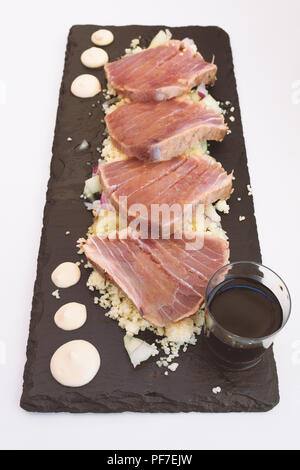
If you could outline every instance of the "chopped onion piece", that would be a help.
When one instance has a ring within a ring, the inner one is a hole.
[[[101,209],[109,211],[115,211],[114,207],[113,206],[106,198],[104,192],[102,192],[99,202],[100,208]]]
[[[76,148],[76,150],[80,151],[84,151],[88,149],[90,146],[90,144],[86,141],[88,140],[84,139],[83,140]]]
[[[101,209],[100,200],[96,200],[91,203],[90,202],[86,202],[84,203],[87,209],[87,210],[91,210],[97,212],[95,213],[99,214]]]
[[[98,214],[100,213],[101,209],[101,207],[100,200],[95,200],[97,201],[93,201],[92,205],[93,205],[92,209]]]
[[[86,205],[87,210],[93,210],[93,203],[85,202],[84,203],[85,207]]]
[[[210,94],[206,94],[208,95],[200,102],[207,108],[205,109],[213,110],[216,112],[221,114],[223,112],[218,103]]]
[[[94,194],[100,193],[102,190],[101,183],[100,185],[100,180],[98,175],[95,175],[85,181],[85,185],[83,193],[86,198],[94,199],[93,198]]]
[[[169,38],[169,41],[172,37],[172,34],[169,29],[166,29],[165,32],[168,40]]]
[[[157,346],[154,343],[150,345],[146,342],[142,340],[127,334],[124,338],[124,344],[125,348],[128,353],[130,360],[134,367],[134,368],[142,362],[147,360],[149,358],[158,354]]]
[[[160,30],[152,40],[149,46],[149,48],[153,48],[169,42],[170,36],[170,32],[167,33],[168,30],[165,31],[161,30]]]
[[[197,47],[195,43],[192,39],[188,38],[184,38],[182,41],[183,46],[184,44],[185,49],[190,48],[195,55],[197,51]]]
[[[208,94],[208,92],[206,88],[204,83],[200,83],[202,84],[197,87],[197,91],[198,95],[202,98],[205,98]]]
[[[221,219],[220,215],[216,212],[215,207],[211,204],[210,204],[206,206],[205,211],[205,215],[210,218],[213,222],[217,222],[217,223],[221,221]]]

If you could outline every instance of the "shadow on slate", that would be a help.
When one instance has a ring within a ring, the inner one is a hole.
[[[81,25],[70,28],[63,78],[60,92],[51,166],[51,176],[49,180],[33,300],[21,407],[27,411],[50,412],[120,412],[127,411],[150,412],[187,412],[192,411],[213,412],[268,411],[279,402],[277,374],[272,348],[268,351],[260,364],[249,371],[237,372],[225,372],[214,365],[201,336],[195,346],[190,346],[186,353],[181,354],[177,371],[166,376],[163,370],[158,368],[154,357],[134,370],[123,345],[124,331],[113,321],[104,316],[104,311],[93,303],[93,293],[85,287],[89,271],[83,268],[80,283],[65,290],[60,289],[61,299],[56,299],[51,293],[57,288],[51,283],[50,274],[60,262],[80,260],[75,245],[78,238],[84,235],[92,220],[80,197],[85,179],[91,175],[91,165],[96,164],[99,154],[97,150],[104,137],[103,114],[101,105],[103,94],[90,99],[78,99],[70,94],[70,84],[77,75],[90,72],[80,62],[81,53],[92,45],[90,39],[91,33],[103,26]],[[193,26],[170,28],[174,38],[192,37],[206,60],[210,60],[215,54],[215,61],[218,66],[218,79],[212,92],[216,99],[223,101],[229,100],[235,108],[235,122],[228,122],[233,133],[225,137],[223,143],[212,143],[210,147],[211,153],[228,171],[235,170],[235,190],[230,202],[230,214],[222,216],[223,225],[229,236],[232,260],[248,260],[261,261],[252,197],[248,197],[246,185],[250,183],[229,37],[221,28]],[[85,339],[95,345],[101,354],[101,368],[94,380],[86,386],[78,388],[63,387],[52,378],[49,368],[50,359],[55,350],[64,343],[75,339]],[[142,45],[146,45],[163,26],[105,26],[115,34],[115,41],[106,48],[111,61],[120,57],[133,38],[140,36]],[[53,320],[54,313],[63,303],[77,301],[87,305],[88,317],[86,324],[79,330],[67,332],[56,327]],[[90,148],[84,153],[79,153],[76,148],[84,138],[90,143]],[[91,72],[99,77],[105,88],[104,69]],[[220,385],[222,392],[216,395],[212,394],[212,388]],[[241,223],[238,219],[239,215],[244,215],[247,219]],[[148,331],[144,338],[154,339]],[[68,229],[71,235],[64,235]]]

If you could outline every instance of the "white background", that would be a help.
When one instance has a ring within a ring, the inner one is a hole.
[[[1,354],[0,377],[0,448],[51,449],[134,449],[141,448],[164,449],[299,448],[300,406],[300,327],[299,242],[299,181],[300,81],[300,5],[299,1],[256,0],[170,1],[119,1],[81,0],[21,1],[7,0],[2,2],[0,20],[0,83],[6,85],[5,96],[1,93],[1,248],[0,346],[6,346],[6,362]],[[293,302],[292,318],[276,344],[275,348],[280,380],[281,403],[272,411],[262,414],[197,414],[149,415],[128,413],[107,415],[29,414],[19,407],[33,285],[35,278],[37,257],[59,89],[62,73],[67,34],[71,24],[116,24],[218,25],[230,33],[261,245],[264,263],[282,275],[290,288]]]

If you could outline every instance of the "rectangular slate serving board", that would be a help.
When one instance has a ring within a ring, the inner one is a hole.
[[[112,26],[78,25],[71,28],[68,39],[63,77],[60,92],[51,166],[51,174],[48,186],[32,307],[21,407],[27,411],[50,412],[118,412],[127,411],[150,412],[185,412],[192,411],[213,412],[266,411],[274,407],[279,401],[277,373],[272,349],[268,350],[261,363],[249,371],[237,372],[226,372],[215,365],[205,347],[202,335],[195,346],[191,346],[180,356],[177,372],[164,376],[164,369],[159,369],[155,363],[156,357],[133,370],[123,344],[124,330],[120,329],[116,322],[104,316],[104,311],[93,303],[93,294],[85,285],[90,271],[83,268],[80,283],[66,290],[60,289],[61,299],[56,299],[51,293],[57,288],[51,283],[50,274],[58,264],[65,261],[78,261],[83,257],[76,254],[75,241],[85,234],[92,219],[79,196],[82,192],[84,181],[91,173],[91,165],[96,164],[99,156],[98,150],[104,137],[103,114],[101,103],[104,99],[102,94],[90,99],[78,99],[70,94],[70,84],[76,76],[83,73],[92,73],[99,77],[103,88],[105,84],[104,70],[88,70],[80,62],[80,54],[91,45],[90,35],[99,28],[108,28],[115,34],[115,41],[106,48],[111,61],[124,54],[124,50],[134,38],[141,36],[141,44],[146,45],[163,26],[142,26],[136,25],[117,27]],[[230,201],[230,214],[222,216],[222,223],[230,238],[231,261],[243,259],[261,261],[253,203],[246,186],[250,183],[230,43],[227,33],[217,27],[190,26],[169,28],[175,39],[193,38],[205,59],[210,61],[213,55],[218,66],[218,79],[212,91],[213,96],[220,101],[229,100],[234,108],[235,122],[229,122],[232,133],[226,137],[222,143],[211,143],[210,152],[229,171],[234,170],[235,177],[234,186],[235,190]],[[52,378],[49,367],[50,359],[55,350],[64,343],[75,339],[85,339],[95,345],[101,354],[101,368],[94,380],[86,386],[78,388],[63,387]],[[87,323],[80,329],[69,333],[57,328],[53,320],[54,313],[62,304],[75,300],[87,306],[88,316]],[[75,150],[84,138],[90,143],[90,147],[84,154]],[[212,393],[212,388],[220,385],[222,392],[216,395]],[[239,215],[245,215],[246,221],[238,222]],[[150,333],[146,333],[146,338],[154,340]],[[67,237],[65,231],[71,231]]]

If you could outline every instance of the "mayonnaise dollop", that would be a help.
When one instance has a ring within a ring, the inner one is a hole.
[[[93,97],[98,94],[101,90],[101,85],[98,79],[94,75],[88,74],[82,74],[74,79],[71,85],[71,91],[74,96],[81,98],[88,98]]]
[[[72,387],[80,387],[85,385],[91,381],[96,375],[100,367],[101,361],[99,353],[95,347],[90,342],[83,340],[74,340],[64,344],[56,350],[51,359],[50,368],[52,375],[56,381],[65,386]]]
[[[114,36],[112,32],[108,30],[104,29],[101,29],[94,32],[91,37],[91,41],[98,46],[103,46],[111,44],[114,40]]]
[[[60,288],[67,288],[76,284],[80,280],[81,274],[79,267],[75,263],[71,262],[64,262],[57,266],[57,268],[52,272],[51,279],[56,286]]]
[[[75,330],[83,326],[87,318],[87,314],[86,305],[75,302],[71,302],[66,304],[59,308],[55,314],[54,319],[55,324],[60,328],[64,330],[69,331]]]
[[[102,66],[108,62],[109,58],[108,59],[108,54],[103,49],[96,47],[91,47],[83,52],[81,55],[81,61],[83,65],[89,68],[98,68]]]

